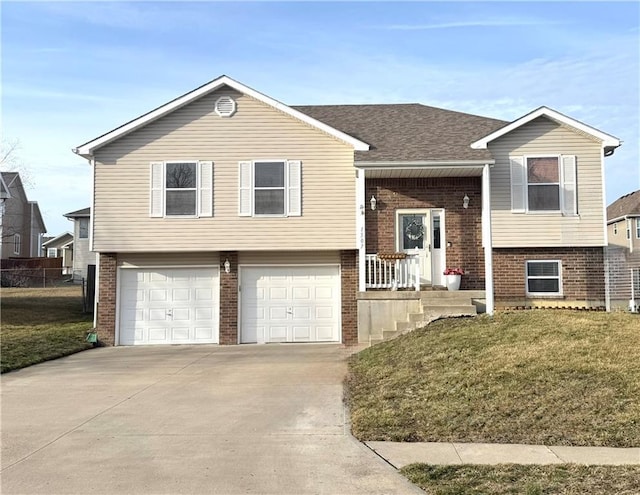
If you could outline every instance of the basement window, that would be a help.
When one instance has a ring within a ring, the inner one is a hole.
[[[542,261],[537,260],[526,262],[526,292],[527,296],[562,296],[562,272],[561,261],[557,260],[549,261],[546,260]]]

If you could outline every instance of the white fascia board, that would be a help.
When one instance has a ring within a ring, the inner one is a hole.
[[[486,149],[489,142],[494,140],[518,128],[539,117],[543,116],[564,124],[588,134],[602,141],[602,147],[617,147],[621,144],[619,139],[560,113],[547,107],[543,106],[529,113],[485,137],[471,144],[471,149]]]
[[[391,169],[414,168],[466,168],[471,167],[473,168],[486,165],[487,164],[492,165],[496,164],[494,159],[485,160],[447,161],[356,161],[354,164],[356,168],[369,169],[387,168]]]
[[[640,213],[636,214],[635,213],[633,214],[629,214],[621,216],[608,220],[607,219],[607,224],[610,225],[610,224],[618,222],[622,220],[626,220],[630,218],[640,218]]]
[[[72,152],[89,159],[96,149],[137,129],[225,85],[256,99],[333,136],[353,146],[355,150],[362,151],[369,150],[369,145],[353,137],[315,119],[284,104],[246,86],[226,76],[222,76],[163,105],[93,140],[74,148]]]
[[[73,234],[69,232],[65,232],[61,234],[60,234],[57,236],[43,243],[42,242],[42,247],[48,246],[47,245],[59,240],[63,237],[67,235],[73,237]]]

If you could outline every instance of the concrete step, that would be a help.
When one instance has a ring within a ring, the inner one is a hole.
[[[465,316],[473,316],[477,315],[477,308],[472,304],[430,304],[428,305],[423,305],[423,312],[425,317],[440,316],[456,316],[460,315]]]
[[[464,290],[460,291],[420,291],[420,299],[423,301],[442,300],[453,299],[484,299],[486,296],[484,290]]]
[[[384,331],[383,334],[383,340],[386,341],[390,340],[396,337],[401,334],[399,331]]]

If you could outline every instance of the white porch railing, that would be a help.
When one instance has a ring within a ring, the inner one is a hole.
[[[412,288],[418,291],[420,290],[420,267],[418,255],[408,254],[406,258],[402,259],[380,259],[377,254],[366,254],[365,258],[366,262],[366,288],[385,289],[389,289]]]

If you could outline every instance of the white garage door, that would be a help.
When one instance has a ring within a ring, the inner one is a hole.
[[[241,267],[241,342],[246,343],[293,342],[340,342],[340,275],[338,266],[301,266],[299,267]]]
[[[172,268],[168,269],[120,269],[120,314],[119,341],[120,345],[218,343],[219,274],[217,268]]]

